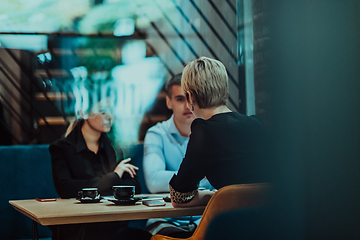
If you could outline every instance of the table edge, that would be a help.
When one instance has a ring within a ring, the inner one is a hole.
[[[9,200],[9,202],[12,206],[14,209],[30,218],[38,223],[42,224],[41,223],[40,220],[33,214],[30,212],[21,207],[20,207],[13,202],[15,201],[19,201],[17,200]]]
[[[99,215],[91,215],[91,214],[76,216],[72,216],[70,219],[68,216],[50,217],[38,217],[32,213],[21,207],[16,205],[16,201],[23,201],[21,200],[10,200],[9,202],[14,208],[16,210],[38,223],[44,226],[54,225],[73,224],[84,223],[103,222],[120,221],[137,220],[155,218],[182,217],[180,216],[195,216],[202,215],[204,211],[206,206],[198,206],[194,207],[178,208],[170,213],[168,212],[156,211],[158,212],[157,216],[152,216],[153,213],[148,211],[144,212],[137,216],[129,216],[134,214],[132,213],[122,213],[120,216],[118,212],[114,212],[113,214]]]

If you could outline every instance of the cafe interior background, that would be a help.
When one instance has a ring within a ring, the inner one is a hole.
[[[115,119],[112,130],[109,134],[115,147],[123,147],[142,142],[147,129],[158,122],[168,119],[171,113],[165,106],[164,82],[181,71],[186,63],[200,56],[212,57],[223,62],[227,69],[229,77],[229,109],[248,115],[255,114],[263,123],[273,140],[274,157],[268,159],[274,163],[279,199],[283,208],[278,214],[289,233],[297,233],[302,239],[315,238],[321,236],[360,236],[356,227],[360,224],[359,184],[360,165],[360,90],[359,86],[360,52],[360,1],[318,0],[290,1],[241,0],[0,0],[0,106],[1,146],[48,144],[61,137],[80,107],[107,97],[112,99]]]

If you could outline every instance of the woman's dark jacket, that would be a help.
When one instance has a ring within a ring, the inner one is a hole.
[[[116,159],[116,154],[106,133],[101,134],[98,153],[96,154],[88,149],[81,131],[81,126],[77,126],[67,137],[56,141],[50,145],[49,149],[51,154],[53,178],[56,190],[61,198],[72,198],[77,197],[77,193],[83,188],[93,187],[97,187],[102,196],[107,196],[112,195],[112,186],[117,185],[131,185],[136,187],[136,192],[141,193],[139,178],[135,175],[134,179],[125,171],[121,179],[115,172],[113,172],[118,163]],[[119,160],[123,160],[123,154],[120,152]]]

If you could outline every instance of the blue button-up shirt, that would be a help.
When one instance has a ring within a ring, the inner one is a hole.
[[[181,135],[175,125],[173,117],[172,115],[171,118],[166,121],[159,123],[147,130],[144,142],[144,152],[143,167],[145,179],[148,190],[152,193],[169,192],[169,182],[173,175],[177,172],[184,157],[189,139]],[[205,179],[201,181],[199,186],[205,188],[211,188],[210,183]]]

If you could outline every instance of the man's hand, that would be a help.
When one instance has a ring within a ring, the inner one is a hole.
[[[121,161],[116,167],[114,171],[115,172],[119,175],[119,176],[121,179],[124,172],[128,172],[133,179],[135,174],[136,176],[136,174],[135,170],[139,170],[137,169],[139,168],[133,165],[128,163],[129,162],[131,161],[131,158],[127,158],[127,159]]]

